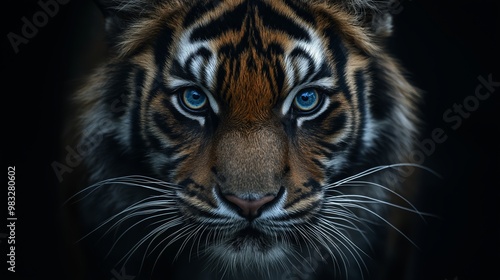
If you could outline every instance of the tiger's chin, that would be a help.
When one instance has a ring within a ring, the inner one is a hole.
[[[270,269],[279,267],[291,252],[289,246],[277,238],[266,234],[258,230],[248,227],[233,234],[207,248],[210,262],[216,268],[230,272],[242,272],[250,270],[267,271]]]

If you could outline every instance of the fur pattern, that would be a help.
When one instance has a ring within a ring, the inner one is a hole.
[[[387,212],[395,208],[418,213],[407,199],[398,194],[406,179],[401,177],[400,168],[414,165],[406,158],[413,147],[418,129],[418,92],[406,79],[402,67],[384,50],[383,39],[391,33],[391,16],[385,12],[392,1],[288,1],[231,0],[222,1],[99,1],[105,16],[111,54],[74,99],[80,110],[77,136],[82,144],[97,138],[84,159],[86,174],[83,186],[73,199],[78,199],[81,220],[87,233],[83,242],[105,244],[88,252],[93,265],[104,263],[102,271],[96,270],[92,277],[110,278],[107,271],[122,266],[139,279],[371,279],[377,270],[370,259],[383,247],[386,228],[403,233],[387,219]],[[300,269],[305,263],[317,268],[306,273]],[[393,197],[404,202],[394,205]]]

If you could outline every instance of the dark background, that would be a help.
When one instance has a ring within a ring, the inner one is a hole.
[[[499,181],[497,177],[500,172],[499,149],[500,142],[495,132],[499,131],[499,86],[466,117],[456,129],[442,115],[456,104],[470,100],[480,82],[478,76],[500,82],[499,52],[500,31],[497,19],[500,15],[499,1],[406,1],[402,0],[394,13],[395,31],[389,45],[408,72],[411,80],[426,93],[421,112],[426,123],[421,139],[429,138],[433,129],[442,128],[447,137],[446,141],[436,144],[433,152],[426,156],[424,164],[443,175],[443,180],[423,180],[418,209],[440,215],[440,219],[429,219],[420,231],[412,236],[420,248],[414,255],[405,279],[425,280],[434,279],[498,279],[500,255],[499,237],[500,211]],[[59,183],[51,166],[60,156],[67,90],[78,83],[78,75],[84,73],[96,55],[90,49],[96,19],[88,19],[95,11],[89,1],[70,0],[66,5],[59,5],[59,10],[27,43],[19,45],[19,51],[16,55],[7,38],[9,31],[20,35],[23,24],[22,17],[30,18],[41,9],[36,1],[20,1],[11,0],[2,2],[2,81],[2,164],[5,174],[2,195],[6,195],[7,166],[16,166],[16,270],[23,279],[41,279],[42,275],[54,279],[72,279],[73,260],[65,251],[60,219]],[[2,269],[6,269],[6,239],[1,238]],[[2,220],[0,233],[8,232]],[[82,63],[75,65],[75,57]]]

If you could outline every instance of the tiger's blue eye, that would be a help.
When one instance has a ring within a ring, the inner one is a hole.
[[[187,88],[182,94],[182,100],[184,104],[188,109],[195,110],[199,110],[203,109],[208,102],[207,98],[205,94],[197,90],[192,88]]]
[[[320,98],[318,93],[316,90],[312,89],[308,89],[300,92],[295,96],[293,104],[299,110],[303,112],[307,112],[312,110],[316,108],[318,106]]]

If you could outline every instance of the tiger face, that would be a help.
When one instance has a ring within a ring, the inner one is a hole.
[[[390,17],[383,10],[391,1],[288,1],[228,0],[224,1],[100,1],[107,18],[111,55],[89,80],[87,87],[76,97],[82,109],[79,135],[81,143],[94,138],[85,159],[89,187],[82,190],[82,217],[91,232],[100,230],[123,249],[109,250],[119,260],[139,259],[142,266],[154,251],[153,263],[161,259],[172,261],[187,252],[239,279],[244,275],[267,275],[272,279],[281,271],[286,271],[318,253],[326,264],[325,274],[339,274],[352,279],[363,272],[366,244],[375,237],[364,234],[370,219],[380,222],[385,199],[401,184],[390,165],[405,162],[415,137],[417,92],[405,79],[399,66],[384,50],[382,41],[390,32]],[[108,234],[112,229],[120,233],[114,236]]]

